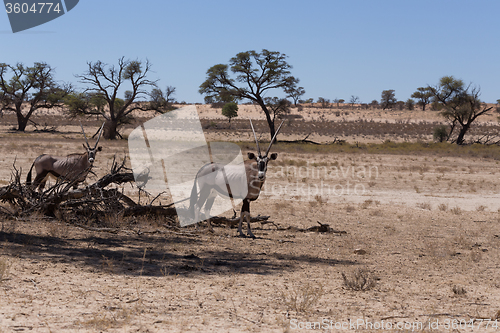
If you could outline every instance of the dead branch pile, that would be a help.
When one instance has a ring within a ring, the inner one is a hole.
[[[16,168],[14,162],[11,180],[8,186],[0,187],[0,202],[7,203],[10,207],[0,205],[0,214],[15,217],[29,216],[34,213],[40,213],[47,216],[51,216],[78,225],[82,225],[82,221],[92,224],[102,225],[101,221],[110,216],[130,217],[143,216],[162,216],[172,225],[177,225],[177,215],[173,202],[167,205],[153,204],[159,196],[155,197],[146,204],[138,203],[125,194],[123,184],[130,183],[134,188],[135,184],[133,173],[125,165],[125,159],[120,164],[113,160],[110,172],[92,184],[81,188],[74,189],[75,181],[59,180],[52,187],[40,192],[33,187],[27,185],[21,181],[21,171]],[[234,227],[238,225],[239,219],[236,215],[231,218],[221,217],[220,216],[212,217],[212,223]],[[264,224],[273,222],[268,220],[270,216],[262,216],[251,217],[251,222]],[[136,187],[139,194],[143,193],[148,194]]]
[[[134,182],[134,176],[130,169],[125,167],[125,159],[119,164],[114,159],[110,172],[94,183],[85,187],[74,189],[75,181],[58,180],[56,184],[44,191],[36,191],[34,187],[28,186],[21,181],[21,173],[15,166],[9,185],[0,188],[0,201],[8,203],[11,209],[1,206],[0,212],[12,216],[25,216],[37,212],[50,216],[66,219],[75,217],[90,220],[98,220],[105,216],[114,216],[118,215],[125,216],[150,214],[175,216],[175,209],[169,206],[154,206],[150,203],[146,205],[140,205],[123,193],[123,187],[115,186]]]

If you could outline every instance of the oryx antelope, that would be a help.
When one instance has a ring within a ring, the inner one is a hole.
[[[102,148],[97,146],[101,136],[104,124],[100,128],[97,140],[93,148],[90,146],[82,125],[81,126],[86,142],[83,146],[86,151],[83,153],[76,153],[70,154],[65,157],[58,157],[46,154],[43,154],[37,157],[33,163],[27,175],[26,184],[31,186],[31,174],[34,166],[37,174],[33,182],[33,186],[41,190],[45,187],[46,182],[51,175],[56,178],[61,177],[66,180],[75,182],[73,186],[76,189],[79,183],[83,182],[90,171],[94,163],[97,151],[101,151]]]
[[[244,169],[239,165],[225,165],[214,163],[210,163],[203,166],[198,172],[191,193],[189,210],[196,221],[200,221],[199,216],[202,207],[205,203],[205,218],[207,218],[209,227],[211,230],[210,215],[210,210],[213,204],[217,194],[232,198],[241,198],[243,201],[238,228],[238,232],[240,236],[245,236],[242,231],[242,222],[246,218],[249,237],[256,238],[251,230],[250,221],[250,202],[256,200],[259,196],[262,187],[265,181],[268,162],[277,158],[277,153],[273,153],[268,156],[273,143],[283,124],[282,122],[273,137],[266,152],[262,156],[259,144],[251,119],[250,122],[256,143],[258,156],[253,153],[249,152],[248,155],[249,160],[243,161]],[[245,188],[238,193],[234,193],[234,189],[229,187],[228,184],[236,184],[242,184]],[[197,184],[199,188],[199,197],[197,190]]]

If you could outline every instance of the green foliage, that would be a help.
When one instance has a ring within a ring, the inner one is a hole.
[[[423,111],[425,111],[425,108],[427,104],[429,104],[432,97],[433,96],[432,91],[429,87],[419,87],[416,92],[415,92],[410,96],[413,98],[417,99],[417,104],[422,107]]]
[[[0,63],[0,109],[15,112],[17,117],[19,131],[24,131],[29,120],[33,113],[42,108],[49,109],[60,105],[65,97],[72,89],[70,85],[60,85],[55,82],[53,75],[53,68],[47,64],[42,62],[35,62],[33,66],[28,67],[21,63],[14,65],[9,65],[5,63]]]
[[[407,109],[411,111],[412,110],[414,110],[415,105],[415,101],[413,99],[409,98],[406,102],[405,105]]]
[[[237,112],[238,110],[238,106],[237,104],[233,102],[229,102],[224,105],[222,109],[222,115],[223,115],[229,119],[229,124],[231,121],[231,119],[238,116]]]
[[[452,76],[446,76],[441,78],[439,84],[434,87],[427,87],[431,91],[435,102],[439,102],[443,107],[441,114],[451,125],[450,137],[457,126],[458,132],[455,142],[460,145],[464,143],[464,138],[472,123],[480,116],[492,109],[492,107],[488,107],[481,102],[479,98],[481,90],[470,85],[466,87],[462,80],[456,79]]]
[[[391,108],[395,106],[397,102],[397,100],[395,96],[395,90],[384,90],[381,95],[381,102],[380,104],[384,110],[388,108]]]
[[[90,115],[103,115],[105,111],[105,107],[107,104],[106,100],[102,94],[94,93],[85,93],[73,92],[64,97],[63,101],[66,107],[69,114],[73,116]],[[115,106],[118,106],[122,103],[115,103]]]
[[[290,69],[292,68],[286,60],[287,56],[279,52],[263,49],[261,52],[249,51],[238,53],[235,57],[231,58],[228,65],[224,64],[218,64],[211,67],[207,70],[207,76],[205,81],[200,85],[199,93],[205,96],[205,102],[228,101],[235,101],[247,99],[259,105],[265,114],[270,130],[271,137],[274,137],[274,123],[271,117],[271,113],[265,102],[265,97],[270,91],[281,90],[290,95],[290,92],[299,91],[297,87],[299,80],[291,75]],[[234,75],[232,78],[229,72],[230,70]],[[301,89],[300,93],[305,93]]]
[[[447,126],[443,125],[438,125],[440,126],[435,127],[433,133],[433,137],[435,141],[439,142],[443,142],[447,140],[448,136],[448,130]]]

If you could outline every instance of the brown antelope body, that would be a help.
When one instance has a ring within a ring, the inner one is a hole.
[[[85,181],[86,177],[90,171],[94,163],[97,151],[101,151],[101,147],[97,147],[97,145],[101,136],[103,126],[100,127],[99,136],[93,148],[89,144],[82,126],[82,130],[87,144],[82,146],[87,150],[83,153],[76,153],[70,154],[64,157],[53,156],[47,154],[43,154],[37,157],[33,163],[27,175],[26,184],[31,185],[40,190],[44,188],[49,176],[75,182],[73,187],[77,188],[78,184]],[[31,176],[33,168],[35,167],[36,175],[32,185],[31,183]]]

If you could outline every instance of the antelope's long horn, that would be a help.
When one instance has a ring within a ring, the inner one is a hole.
[[[271,148],[273,143],[279,132],[284,122],[284,119],[282,122],[275,133],[272,139],[266,152],[266,156],[267,156]]]
[[[85,138],[86,143],[88,148],[90,148],[90,146],[88,142],[87,138],[82,125],[80,121],[80,124],[83,134]]]
[[[259,157],[261,157],[261,153],[259,143],[253,126],[251,119],[249,118],[251,126],[254,136],[256,143],[257,148]]]
[[[94,149],[96,148],[100,139],[103,129],[105,123],[104,122],[101,126],[101,128],[100,128],[98,137],[94,147]]]

